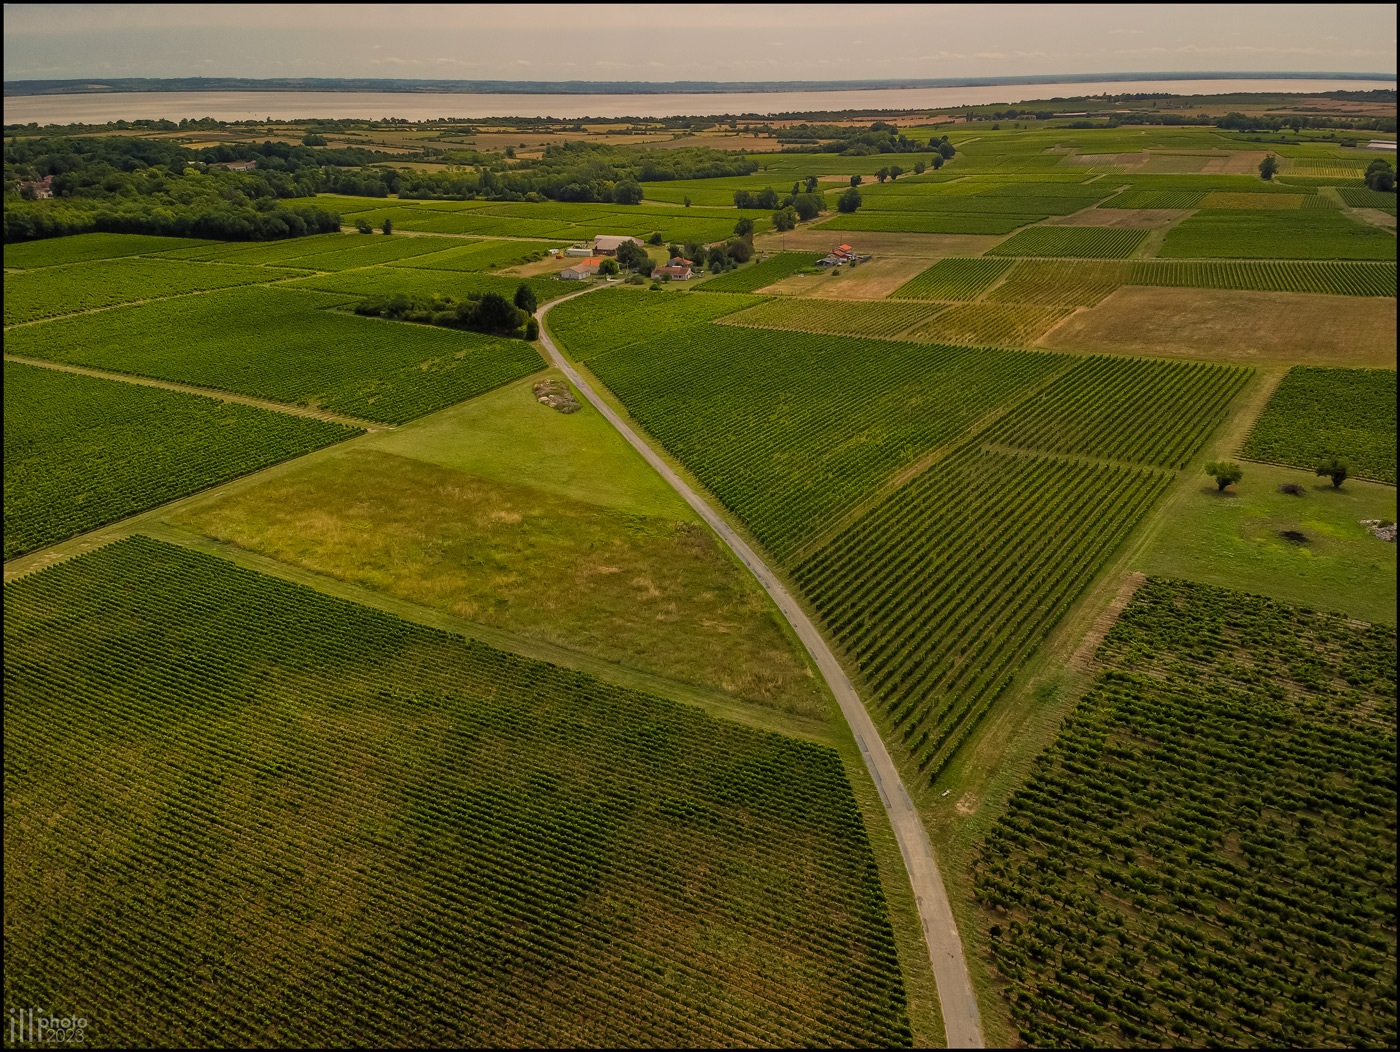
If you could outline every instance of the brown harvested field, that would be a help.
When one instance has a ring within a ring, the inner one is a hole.
[[[1182,154],[1157,151],[1152,153],[1140,171],[1146,174],[1195,174],[1215,170],[1211,167],[1227,159],[1228,154]]]
[[[1133,209],[1089,208],[1069,216],[1052,217],[1039,225],[1048,226],[1058,225],[1150,229],[1164,228],[1192,214],[1192,210],[1172,209]]]
[[[718,150],[745,150],[749,152],[775,152],[781,149],[783,144],[780,140],[774,138],[729,132],[730,133],[701,133],[694,135],[677,137],[668,141],[651,143],[654,148],[702,148],[706,147]]]
[[[567,258],[563,259],[556,259],[552,257],[547,258],[509,268],[505,268],[494,272],[504,276],[515,276],[528,277],[554,274],[573,264],[576,260]],[[565,241],[560,239],[559,244],[564,245]]]
[[[755,246],[764,252],[787,251],[826,252],[843,243],[851,244],[859,254],[872,254],[877,260],[883,256],[909,257],[930,260],[951,256],[977,256],[1006,239],[1008,235],[966,235],[824,230],[807,228],[783,233],[770,232],[755,238]]]
[[[1205,209],[1289,210],[1297,210],[1303,207],[1304,195],[1285,193],[1260,193],[1215,191],[1207,194],[1198,207]]]
[[[833,280],[827,275],[796,275],[759,290],[763,294],[791,296],[806,296],[837,300],[881,300],[928,267],[928,259],[913,257],[878,258],[853,268],[843,268],[841,276]]]
[[[1350,214],[1364,222],[1378,226],[1393,228],[1397,226],[1397,218],[1396,214],[1372,208],[1358,208],[1350,210]]]
[[[1217,361],[1396,368],[1396,301],[1392,299],[1286,293],[1131,287],[1118,289],[1095,307],[1079,311],[1039,340],[1038,347],[1067,351],[1198,358]]]
[[[1149,158],[1149,153],[1145,150],[1131,153],[1097,154],[1075,154],[1066,158],[1063,163],[1082,166],[1115,166],[1135,168],[1145,164]]]
[[[1266,151],[1236,151],[1221,155],[1219,159],[1210,161],[1201,171],[1205,174],[1234,174],[1257,175],[1259,164],[1270,154]]]

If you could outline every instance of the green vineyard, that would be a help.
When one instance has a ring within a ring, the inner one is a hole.
[[[1022,260],[1016,262],[1014,269],[1004,282],[988,295],[987,301],[1052,306],[1093,306],[1126,282],[1133,265],[1123,261],[1087,261],[1077,262]]]
[[[1078,359],[1077,364],[1032,398],[1005,415],[981,436],[984,441],[1024,449],[1122,460],[1179,469],[1220,421],[1228,404],[1250,375],[1250,369],[1205,363],[1096,356]]]
[[[911,331],[908,338],[947,343],[994,346],[1031,346],[1042,336],[1071,313],[1073,308],[980,302],[954,305]]]
[[[835,341],[823,336],[704,324],[616,349],[572,342],[566,325],[559,328],[570,349],[618,396],[635,419],[675,456],[780,559],[904,464],[957,435],[979,417],[1070,362],[1059,355],[949,347],[848,337]],[[561,315],[576,303],[605,299],[607,292],[560,306]],[[728,302],[732,297],[695,297],[686,299]]]
[[[984,451],[970,445],[931,466],[797,567],[794,576],[868,683],[867,701],[914,785],[929,786],[1006,687],[1015,673],[1166,485],[1168,474],[1135,467],[1105,467],[1085,461]]]
[[[26,269],[158,253],[165,254],[180,248],[193,249],[218,244],[214,242],[185,238],[130,234],[90,233],[15,244],[4,245],[4,265],[6,269]]]
[[[304,404],[393,424],[460,401],[544,368],[538,353],[528,343],[432,327],[382,321],[330,310],[344,302],[342,297],[302,290],[254,287],[124,307],[11,331],[5,340],[8,353],[223,389],[283,402]]]
[[[939,305],[891,301],[849,301],[779,297],[720,319],[723,324],[806,332],[884,338],[894,338],[915,326],[922,326],[944,309]]]
[[[1066,257],[1100,259],[1126,258],[1130,256],[1147,237],[1147,232],[1142,230],[1101,227],[1081,227],[1056,226],[1052,227],[1036,227],[1021,231],[987,252],[991,256]]]
[[[831,748],[713,718],[695,709],[507,653],[138,536],[5,585],[6,997],[15,1004],[79,1006],[104,1044],[167,1045],[174,1025],[189,1045],[377,1046],[909,1046],[905,991],[875,861],[839,756]]]
[[[1324,460],[1335,457],[1346,461],[1352,476],[1396,484],[1397,402],[1395,370],[1294,367],[1283,379],[1243,445],[1241,456],[1311,470]]]
[[[974,299],[998,280],[1012,265],[1010,261],[986,258],[976,259],[947,258],[941,260],[906,283],[891,294],[891,298],[905,298],[960,301]]]
[[[1198,212],[1169,231],[1158,254],[1165,258],[1216,258],[1390,260],[1396,259],[1396,240],[1394,234],[1381,228],[1360,224],[1335,211],[1308,210],[1282,215],[1266,211],[1215,210]]]
[[[1002,982],[998,984],[1023,1041],[1037,1047],[1384,1047],[1394,1043],[1396,947],[1395,632],[1237,592],[1179,581],[1150,579],[1138,592],[1099,652],[1106,667],[986,839],[974,872],[981,927]]]
[[[360,433],[354,428],[192,395],[8,362],[4,363],[4,559],[12,557]]]

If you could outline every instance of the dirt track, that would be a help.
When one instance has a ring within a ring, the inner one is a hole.
[[[937,984],[948,1048],[984,1048],[976,999],[970,983],[959,936],[927,832],[866,709],[819,632],[773,572],[736,532],[697,494],[595,393],[554,345],[543,325],[546,313],[559,303],[595,290],[587,289],[542,306],[536,314],[541,323],[540,339],[553,364],[563,372],[578,391],[640,453],[725,542],[770,595],[807,650],[836,699],[860,749],[868,771],[879,792],[909,875]]]

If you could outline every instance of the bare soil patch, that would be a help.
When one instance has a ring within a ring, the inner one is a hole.
[[[1350,210],[1354,217],[1376,226],[1395,228],[1397,224],[1397,215],[1379,209],[1369,208],[1358,208]]]
[[[1084,166],[1119,166],[1136,168],[1146,163],[1150,156],[1147,150],[1130,153],[1095,154],[1076,154],[1066,159],[1065,163]]]
[[[1120,288],[1095,307],[1079,311],[1039,340],[1039,346],[1059,350],[1186,357],[1220,361],[1396,368],[1396,307],[1394,299],[1263,292],[1131,287]]]
[[[881,300],[928,267],[928,259],[909,257],[892,257],[870,261],[853,268],[843,267],[841,276],[832,281],[828,276],[796,275],[759,290],[763,294],[816,297],[835,300]]]
[[[1191,210],[1171,209],[1134,209],[1090,208],[1069,216],[1055,217],[1040,224],[1046,226],[1066,225],[1148,229],[1164,228],[1191,214]]]

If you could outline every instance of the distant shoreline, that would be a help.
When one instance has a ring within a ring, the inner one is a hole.
[[[4,82],[3,93],[6,98],[163,92],[272,92],[503,95],[667,95],[748,94],[1009,86],[1014,85],[1173,81],[1250,80],[1328,80],[1397,82],[1395,73],[1282,72],[1200,72],[1119,73],[815,81],[716,82],[712,81],[647,82],[625,81],[563,81],[559,82],[317,78],[84,78],[56,80],[21,79]]]

